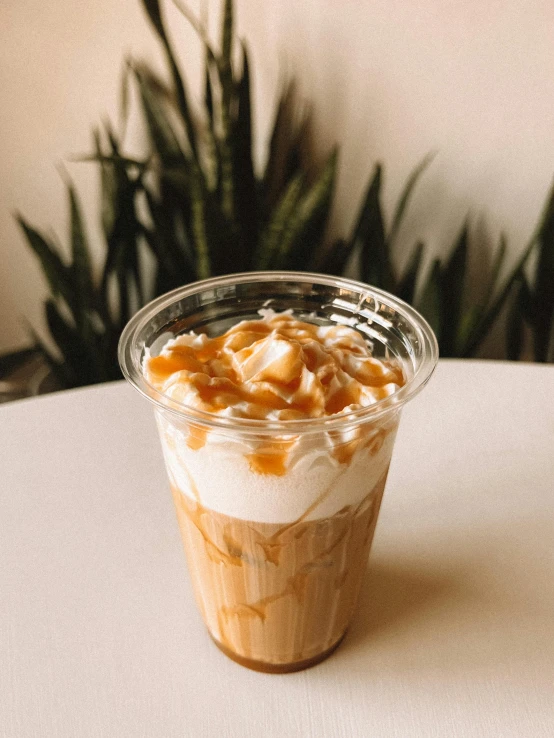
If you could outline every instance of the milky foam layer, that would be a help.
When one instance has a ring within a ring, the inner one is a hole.
[[[359,447],[347,463],[340,463],[333,454],[334,442],[323,433],[316,439],[297,439],[294,451],[289,455],[287,470],[285,475],[263,474],[254,471],[248,459],[254,447],[246,441],[212,434],[202,448],[192,450],[187,443],[187,431],[165,411],[157,410],[158,425],[170,482],[184,494],[200,503],[204,507],[238,519],[275,524],[289,523],[302,519],[307,521],[330,517],[348,505],[357,505],[367,496],[388,470],[399,416],[389,419],[387,423],[373,428],[371,435],[372,443]]]
[[[262,310],[262,319],[239,323],[217,339],[191,333],[168,341],[157,357],[146,356],[144,364],[145,377],[156,388],[182,404],[218,415],[277,421],[329,417],[368,406],[396,391],[404,382],[401,369],[373,358],[362,336],[348,326],[319,326],[297,320],[290,314]],[[216,431],[163,410],[156,410],[167,468],[173,485],[205,507],[240,519],[271,523],[284,523],[325,518],[365,498],[388,469],[398,420],[397,411],[378,421],[362,423],[344,432],[284,433],[273,436],[228,430]]]

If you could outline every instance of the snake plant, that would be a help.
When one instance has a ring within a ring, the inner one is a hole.
[[[181,8],[203,41],[204,73],[202,105],[195,105],[166,31],[159,0],[140,0],[164,52],[171,82],[163,80],[147,64],[131,58],[126,61],[121,109],[128,110],[128,85],[135,84],[148,135],[149,155],[139,159],[126,156],[123,137],[108,123],[93,132],[93,152],[84,157],[100,169],[100,205],[104,239],[100,273],[94,270],[78,197],[72,182],[67,182],[70,223],[70,261],[63,258],[54,240],[17,215],[29,245],[39,259],[51,292],[43,307],[51,340],[48,345],[33,332],[33,338],[63,388],[111,380],[119,377],[115,348],[122,328],[134,311],[151,298],[179,285],[217,274],[264,269],[313,270],[341,275],[348,265],[359,262],[361,280],[391,291],[420,308],[436,330],[443,356],[473,356],[518,284],[518,326],[524,318],[534,322],[538,358],[543,357],[547,323],[552,326],[552,216],[540,232],[541,247],[537,275],[532,288],[524,280],[524,268],[534,241],[502,284],[497,288],[507,249],[502,239],[490,275],[486,302],[471,305],[467,296],[467,254],[470,247],[469,229],[465,225],[449,257],[435,260],[426,276],[423,272],[425,245],[416,239],[403,272],[395,266],[400,226],[418,180],[432,159],[427,156],[410,174],[388,227],[382,205],[382,166],[375,166],[350,235],[330,242],[324,238],[336,181],[338,149],[332,150],[318,167],[306,157],[310,120],[299,112],[293,83],[286,86],[278,101],[264,166],[260,172],[254,162],[250,60],[246,44],[235,37],[233,0],[224,0],[219,43],[214,45],[199,20],[186,8]]]

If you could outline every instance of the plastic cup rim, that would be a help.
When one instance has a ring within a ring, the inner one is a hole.
[[[175,289],[156,298],[140,309],[129,321],[122,332],[118,347],[118,356],[121,369],[125,378],[136,390],[157,407],[175,414],[189,423],[215,430],[283,436],[346,430],[354,426],[374,421],[387,413],[398,410],[421,391],[432,375],[438,360],[438,346],[436,338],[428,322],[410,305],[390,293],[355,280],[309,272],[281,271],[260,271],[231,274],[197,281]],[[190,407],[169,398],[146,381],[135,351],[137,337],[153,315],[179,300],[218,286],[242,284],[252,281],[315,282],[324,286],[343,288],[360,293],[360,300],[373,296],[392,307],[411,323],[418,336],[421,356],[417,357],[414,373],[402,388],[391,395],[367,407],[322,418],[312,418],[296,420],[268,420],[225,417]]]

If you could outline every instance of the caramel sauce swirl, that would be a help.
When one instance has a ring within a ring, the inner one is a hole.
[[[237,520],[208,509],[173,487],[173,493],[184,545],[190,561],[195,562],[190,571],[197,600],[212,636],[231,653],[246,658],[279,663],[300,661],[332,646],[344,634],[356,602],[374,531],[387,473],[386,469],[374,489],[358,504],[346,506],[328,519],[308,521],[302,516],[291,524],[275,525]],[[320,616],[323,609],[332,613],[330,621]]]

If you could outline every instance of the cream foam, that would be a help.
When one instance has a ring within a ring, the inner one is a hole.
[[[345,465],[332,456],[332,440],[320,436],[316,441],[298,441],[285,475],[261,474],[253,471],[247,459],[252,447],[241,441],[211,434],[202,448],[193,450],[186,443],[187,431],[162,411],[157,411],[158,424],[166,463],[171,482],[185,495],[200,502],[202,506],[239,519],[267,523],[283,524],[302,519],[309,521],[329,517],[348,505],[356,505],[364,499],[386,472],[390,462],[398,418],[388,421],[386,428],[375,429],[374,448],[361,447]]]

